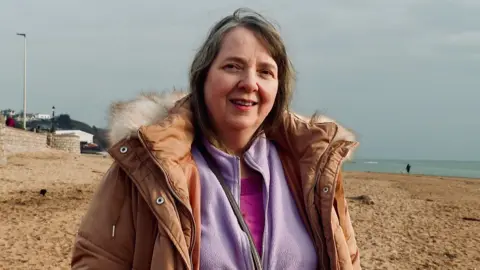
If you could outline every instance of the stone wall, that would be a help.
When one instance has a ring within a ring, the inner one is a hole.
[[[7,161],[7,156],[18,153],[35,152],[44,151],[53,148],[76,154],[80,154],[80,140],[78,136],[74,135],[55,135],[44,133],[37,133],[9,127],[5,127],[5,120],[0,117],[0,165],[5,165]]]
[[[4,165],[7,163],[7,159],[6,154],[4,148],[4,140],[5,124],[5,120],[1,114],[0,117],[0,166]]]
[[[79,136],[74,135],[70,134],[57,134],[55,135],[49,134],[47,140],[49,145],[53,148],[72,153],[76,154],[80,154],[80,140]]]
[[[36,152],[48,150],[47,143],[47,133],[36,133],[19,129],[9,127],[5,127],[3,138],[4,150],[7,156],[13,154],[17,153],[32,152]]]

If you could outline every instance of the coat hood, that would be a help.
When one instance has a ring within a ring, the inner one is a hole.
[[[185,92],[177,90],[160,93],[142,93],[132,100],[115,102],[110,106],[109,123],[109,142],[112,145],[126,138],[136,137],[139,129],[143,126],[148,126],[162,121],[169,115],[170,111],[176,104],[176,102],[189,95]],[[316,115],[308,117],[297,114],[293,112],[288,113],[298,121],[311,124],[316,123],[333,123],[338,127],[333,142],[340,141],[344,141],[355,142],[356,138],[354,133],[348,129],[342,126],[332,119],[323,115]],[[347,157],[351,159],[351,152]]]

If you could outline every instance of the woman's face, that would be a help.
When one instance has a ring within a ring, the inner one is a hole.
[[[217,132],[228,131],[249,131],[253,132],[260,126],[272,109],[278,89],[278,68],[276,63],[263,45],[256,37],[252,31],[242,27],[237,27],[226,34],[223,40],[221,49],[210,67],[204,86],[204,95],[206,104]]]

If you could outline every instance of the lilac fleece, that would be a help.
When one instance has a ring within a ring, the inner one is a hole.
[[[245,154],[245,160],[248,165],[263,176],[263,201],[266,216],[263,239],[262,265],[264,269],[317,269],[317,256],[312,242],[298,212],[297,208],[286,181],[282,165],[274,145],[264,137],[259,137]],[[200,269],[253,269],[253,262],[247,237],[238,224],[236,217],[220,184],[200,153],[198,149],[194,147],[192,151],[199,170],[201,185],[201,228]],[[237,157],[229,155],[217,149],[208,143],[204,143],[206,148],[216,161],[222,174],[237,202],[239,204],[241,187],[239,161]]]

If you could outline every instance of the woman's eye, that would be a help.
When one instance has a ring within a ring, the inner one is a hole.
[[[236,65],[232,64],[228,64],[224,66],[224,69],[229,70],[237,70],[239,69]]]
[[[270,77],[274,77],[273,73],[269,70],[261,70],[260,72],[262,76]]]

